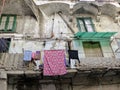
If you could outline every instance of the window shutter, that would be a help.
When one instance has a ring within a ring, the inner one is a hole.
[[[0,18],[0,32],[11,32],[15,31],[16,25],[16,15],[2,15]]]

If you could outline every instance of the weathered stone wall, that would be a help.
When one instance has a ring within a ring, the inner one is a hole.
[[[0,70],[0,90],[7,90],[7,75],[5,71],[4,70]]]
[[[28,81],[26,78],[26,80],[22,80],[22,78],[20,79],[19,77],[18,81],[11,80],[11,82],[7,81],[9,82],[8,86],[8,90],[22,90],[20,89],[28,90],[26,89],[33,90],[118,90],[120,89],[120,85],[119,81],[120,83],[119,75],[107,76],[106,75],[102,77],[100,77],[98,76],[100,75],[96,76],[95,77],[93,73],[90,74],[76,74],[76,76],[72,78],[69,78],[69,76],[65,79],[60,79],[56,78],[56,80],[54,77],[54,80],[46,80],[40,79],[42,80],[34,79],[30,79],[29,77]],[[15,82],[17,82],[16,84],[12,84]],[[97,75],[96,73],[95,75]]]
[[[11,53],[16,53],[13,51],[17,51],[17,53],[21,53],[22,49],[23,47],[24,49],[24,43],[30,42],[30,40],[25,40],[27,36],[31,38],[37,38],[41,37],[40,34],[41,31],[40,28],[44,28],[45,29],[41,32],[43,33],[42,36],[44,38],[50,38],[52,42],[58,42],[53,39],[60,38],[65,39],[69,38],[68,39],[73,35],[70,29],[61,17],[57,14],[54,14],[45,18],[48,18],[44,20],[45,24],[41,26],[40,27],[38,23],[33,17],[27,16],[18,16],[17,19],[17,27],[16,31],[18,34],[22,34],[24,38],[21,39],[23,40],[18,40],[12,39],[9,51]],[[70,22],[70,18],[71,19],[69,15],[68,16],[63,14],[63,16],[68,23],[75,32],[77,32],[79,31],[77,22],[76,18],[79,17],[92,17],[95,28],[96,31],[101,32],[117,32],[117,34],[115,35],[119,36],[119,27],[118,23],[115,23],[112,17],[106,16],[107,15],[102,15],[100,19],[100,22],[96,22],[95,16],[91,15],[87,14],[89,15],[84,14],[82,15],[76,15],[72,17],[73,21],[74,22]],[[107,54],[106,56],[105,54],[103,55],[108,57],[108,56],[112,57],[112,50],[107,48],[102,47],[103,49],[103,53],[106,53],[106,49],[108,53],[108,49],[110,55]],[[118,48],[117,43],[112,43],[112,48],[114,52]],[[44,43],[36,40],[36,43],[39,43],[38,45],[39,46],[35,46],[36,48],[40,48],[40,47],[44,48],[42,44],[41,45],[40,43]],[[53,43],[49,42],[49,40],[42,40],[49,43],[49,48],[52,47],[54,47]],[[14,43],[19,43],[19,45],[17,44]],[[28,47],[30,46],[27,43]],[[118,56],[119,55],[115,56],[118,57]],[[32,41],[31,42],[32,44]],[[101,43],[102,45],[102,42]]]
[[[37,41],[21,40],[13,40],[12,42],[11,40],[10,50],[9,48],[9,53],[23,53],[24,50],[30,50],[34,52],[36,51],[40,51],[43,50],[44,46],[43,48],[43,42]],[[18,43],[19,43],[19,44],[18,45]]]
[[[26,35],[33,37],[40,37],[39,33],[40,31],[39,24],[36,20],[36,19],[31,16],[17,16],[17,25],[16,32],[19,34],[23,34],[24,36],[28,36]]]

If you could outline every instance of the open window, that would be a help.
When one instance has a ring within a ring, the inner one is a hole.
[[[11,43],[11,38],[0,38],[0,53],[5,53],[9,51],[10,41]]]
[[[16,28],[16,15],[1,15],[0,20],[0,32],[7,32],[5,33],[10,32],[14,32]]]
[[[86,58],[87,57],[103,57],[103,56],[100,44],[99,42],[88,41],[90,42],[87,41],[85,42],[83,42],[83,46]]]
[[[77,18],[78,25],[80,32],[94,32],[95,31],[94,26],[94,25],[91,18]]]

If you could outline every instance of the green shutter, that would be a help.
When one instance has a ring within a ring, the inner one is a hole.
[[[12,26],[12,31],[15,31],[16,27],[16,22],[17,16],[14,16],[13,27]]]
[[[9,20],[9,16],[7,16],[7,18],[4,31],[7,32],[8,28]]]
[[[93,29],[94,33],[95,31],[95,27],[93,23],[91,17],[90,19],[91,25]]]
[[[110,42],[106,40],[107,41],[100,41],[101,46],[103,53],[105,57],[111,57],[113,54],[112,49],[110,45]]]
[[[77,26],[80,32],[81,32],[81,26],[80,28],[79,18],[77,18]]]
[[[16,20],[17,16],[15,15],[1,15],[0,20],[0,26],[2,22],[2,17],[5,16],[7,18],[5,24],[5,26],[3,32],[11,32],[15,31],[16,27]],[[13,17],[14,18],[11,30],[8,29],[9,23],[12,23],[10,21],[10,17]]]

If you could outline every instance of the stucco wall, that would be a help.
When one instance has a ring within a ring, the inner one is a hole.
[[[8,81],[9,82],[8,85],[8,90],[19,90],[23,89],[28,90],[26,89],[33,90],[118,90],[120,89],[119,76],[107,76],[101,77],[97,76],[97,77],[91,74],[87,74],[83,73],[85,74],[77,74],[75,78],[74,76],[72,79],[72,83],[71,80],[71,78],[69,78],[57,80],[57,77],[56,80],[37,80],[37,78],[34,82],[34,79],[32,82],[32,80],[28,82],[29,81],[24,82],[24,81],[21,80],[23,79],[18,78],[22,81],[20,83],[19,79],[18,82],[15,84],[13,84],[13,82],[17,82],[15,80],[17,80],[17,77],[14,81]],[[87,75],[89,77],[84,77]],[[91,75],[93,76],[90,76]]]
[[[73,86],[73,90],[119,90],[120,88],[120,84],[114,84],[112,85],[106,85],[92,86],[78,86],[80,85],[76,86]],[[41,85],[43,86],[38,89],[40,90],[59,90],[57,87],[56,89],[54,84],[47,84],[45,85]],[[72,90],[70,86],[68,85],[65,85],[61,86],[62,90]],[[8,90],[13,90],[14,87],[14,90],[18,90],[15,88],[17,86],[12,87],[14,86],[10,86],[9,85]],[[39,90],[37,89],[30,89],[33,90]]]
[[[76,86],[72,87],[75,88],[72,90],[119,90],[120,88],[120,84],[116,84],[118,85],[106,85],[92,86]]]
[[[39,27],[39,23],[31,16],[17,16],[17,25],[16,32],[19,34],[23,34],[25,37],[25,35],[29,35],[33,37],[40,37],[39,33],[40,31]]]
[[[55,40],[57,38],[64,39],[68,38],[68,39],[73,36],[72,32],[70,30],[67,25],[61,17],[57,13],[48,17],[46,16],[44,20],[45,25],[39,26],[38,22],[32,17],[30,16],[17,16],[17,27],[16,31],[18,34],[22,34],[25,38],[25,36],[29,36],[33,38],[40,37],[40,32],[41,32],[39,28],[43,27],[44,29],[42,32],[43,38],[48,38],[52,40],[46,40],[45,39],[46,43],[45,47],[40,43],[44,43],[43,42],[35,40],[34,42],[29,40],[28,41],[23,38],[20,40],[18,40],[12,39],[9,51],[11,53],[22,53],[22,48],[27,49],[28,49],[32,47],[33,51],[34,49],[43,50],[43,48],[46,48],[46,47],[50,49],[51,47],[55,47],[54,44],[54,43],[59,41]],[[72,17],[69,15],[64,15],[63,13],[63,16],[67,22],[75,32],[77,32],[79,31],[77,22],[76,18],[81,17],[92,17],[92,20],[95,27],[95,30],[99,32],[118,32],[117,34],[119,34],[119,26],[118,23],[115,23],[112,17],[104,15],[101,15],[100,22],[96,22],[95,16],[89,14],[73,15]],[[108,47],[102,47],[102,51],[103,51],[105,57],[114,57],[114,55],[112,54],[106,54],[106,51],[112,53],[113,51],[114,53],[117,48],[117,47],[116,43],[112,43],[112,48]],[[80,52],[84,53],[84,50],[82,49],[82,45],[81,43],[80,47],[76,48],[80,50]],[[65,42],[63,39],[62,42],[58,42],[61,43]],[[103,45],[105,43],[101,42],[101,45]],[[71,18],[73,22],[70,22],[70,20]],[[83,53],[82,57],[85,57]],[[19,44],[19,45],[17,44],[18,42]],[[65,46],[64,44],[63,47]]]
[[[10,46],[9,53],[23,53],[23,50],[30,50],[34,52],[37,51],[41,51],[43,48],[43,42],[36,41],[32,41],[20,40],[12,40]]]

